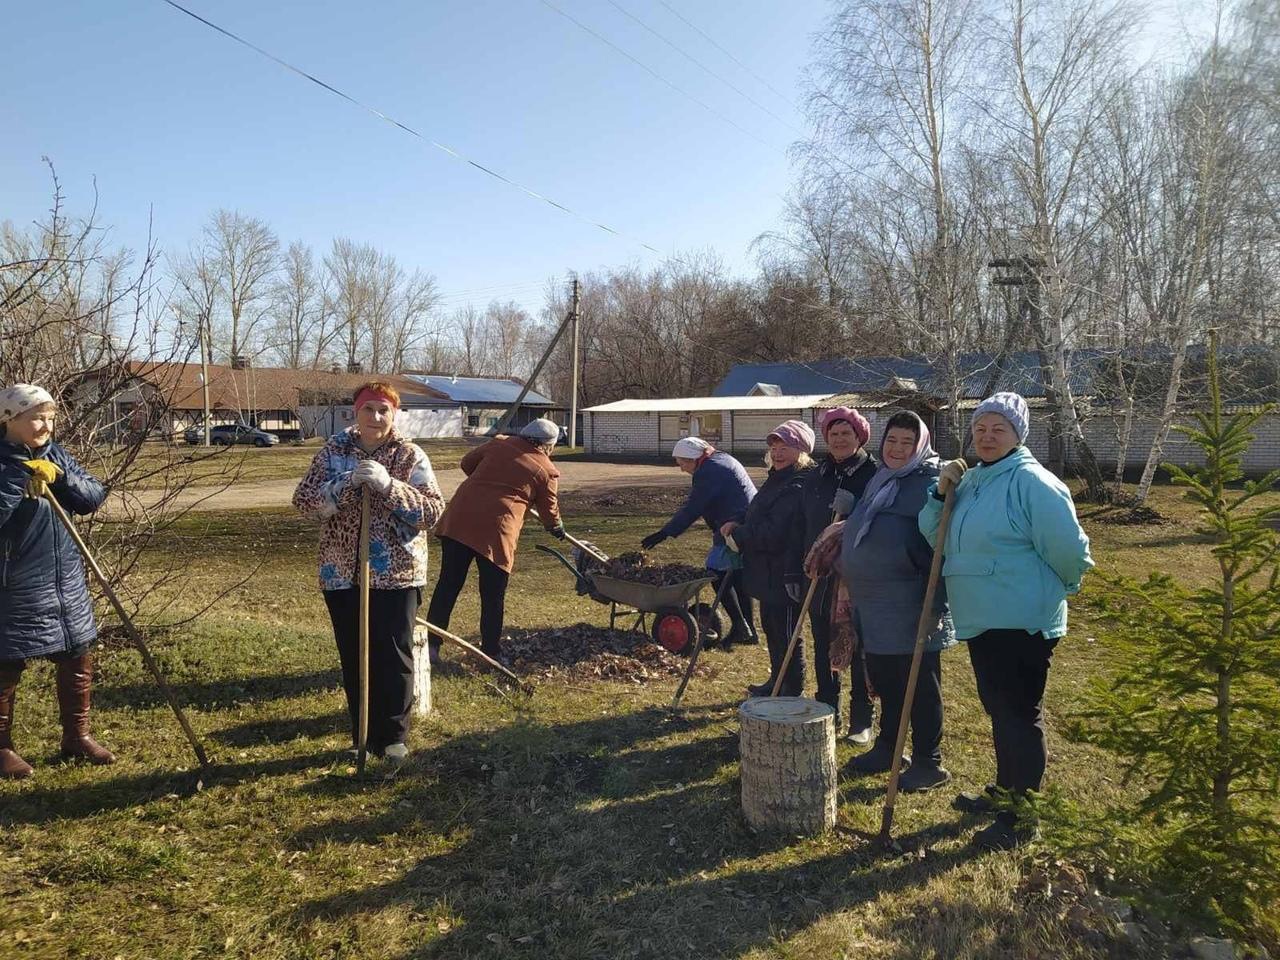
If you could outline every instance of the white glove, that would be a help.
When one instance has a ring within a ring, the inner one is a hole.
[[[380,463],[371,459],[367,459],[360,462],[351,473],[351,482],[356,485],[361,485],[381,495],[385,496],[390,492],[392,479],[386,468]]]
[[[941,469],[938,481],[938,490],[940,494],[945,496],[947,492],[959,484],[968,467],[967,462],[963,459],[954,459],[945,463]]]

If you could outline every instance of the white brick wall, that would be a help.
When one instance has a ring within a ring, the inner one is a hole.
[[[658,413],[630,412],[622,413],[584,413],[583,443],[588,452],[597,455],[642,456],[664,458],[670,454],[671,441],[659,439],[659,417]],[[822,410],[798,410],[723,412],[722,435],[719,447],[743,458],[743,462],[757,462],[766,449],[765,438],[769,430],[786,419],[801,419],[813,426],[816,437],[816,455],[826,452],[817,424]],[[1254,426],[1256,438],[1243,460],[1246,473],[1256,476],[1280,467],[1280,414],[1270,414]],[[1105,471],[1113,471],[1117,452],[1117,419],[1103,413],[1085,422],[1085,434]],[[1127,466],[1135,470],[1142,466],[1157,424],[1154,417],[1135,420],[1128,449]],[[1165,444],[1163,460],[1181,465],[1201,465],[1203,460],[1198,448],[1180,434],[1172,432]],[[1048,419],[1043,410],[1034,410],[1028,447],[1040,461],[1049,461]],[[875,408],[862,411],[871,424],[871,449],[877,448],[887,419],[897,408]],[[940,427],[945,419],[945,411],[937,415]]]

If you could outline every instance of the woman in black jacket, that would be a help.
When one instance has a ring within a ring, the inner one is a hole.
[[[813,430],[801,421],[787,420],[767,436],[770,469],[766,480],[753,499],[742,522],[726,522],[720,531],[740,552],[744,563],[743,580],[747,594],[759,601],[771,664],[769,681],[748,687],[749,696],[767,696],[771,692],[797,621],[803,588],[802,558],[803,528],[800,493],[807,471],[812,467]],[[783,680],[780,695],[800,696],[803,688],[804,669],[802,649],[798,646]]]
[[[95,764],[111,764],[115,757],[89,735],[88,719],[92,671],[90,648],[96,639],[96,627],[83,564],[77,547],[43,496],[46,486],[67,512],[84,515],[94,512],[106,498],[105,488],[51,439],[56,408],[52,397],[39,386],[20,384],[0,391],[0,778],[26,778],[33,770],[13,748],[12,729],[16,688],[29,658],[46,658],[56,663],[56,689],[63,731],[61,753],[65,759],[80,758]]]
[[[845,491],[859,499],[878,466],[877,461],[864,449],[870,435],[870,424],[857,410],[843,406],[825,411],[819,423],[827,446],[827,455],[806,475],[801,494],[804,529],[802,556],[808,552],[824,529],[832,522],[837,491]],[[841,730],[840,711],[841,676],[830,669],[831,607],[836,591],[835,577],[825,577],[818,583],[809,614],[814,648],[814,662],[817,684],[816,699],[831,706],[836,711],[836,730]],[[863,650],[856,649],[851,667],[849,737],[856,743],[869,743],[873,722],[873,705],[868,691]]]

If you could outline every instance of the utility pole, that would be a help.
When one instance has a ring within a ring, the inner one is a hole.
[[[580,284],[576,275],[572,282],[572,304],[571,308],[572,328],[572,353],[571,398],[568,431],[569,447],[573,448],[577,446],[577,425],[579,390],[580,319]]]
[[[209,382],[208,357],[211,347],[211,336],[207,336],[210,317],[206,314],[202,317],[199,327],[199,336],[201,344],[201,357],[203,404],[203,444],[206,448],[211,447],[211,440]]]

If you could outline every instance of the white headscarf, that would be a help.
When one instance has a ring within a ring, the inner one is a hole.
[[[40,386],[31,384],[16,384],[0,391],[0,423],[5,423],[36,407],[56,403],[50,393]]]

